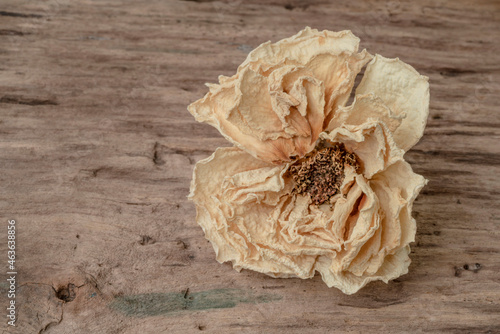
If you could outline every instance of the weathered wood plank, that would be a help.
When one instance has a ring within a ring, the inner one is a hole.
[[[495,1],[307,1],[137,1],[115,0],[75,2],[64,0],[38,2],[5,0],[0,9],[0,174],[1,254],[6,254],[6,219],[16,219],[18,231],[18,328],[1,327],[5,333],[85,333],[284,332],[288,333],[363,332],[390,332],[489,333],[500,332],[500,224],[499,220],[500,168],[500,100],[500,5]],[[215,82],[219,74],[232,75],[247,53],[262,42],[291,36],[307,25],[320,29],[338,30],[351,29],[370,52],[403,59],[431,79],[431,112],[423,140],[406,155],[415,170],[430,180],[413,207],[418,224],[417,241],[412,248],[410,273],[389,284],[372,283],[352,297],[326,287],[318,276],[311,280],[273,279],[247,270],[237,274],[228,264],[219,265],[195,220],[194,206],[186,200],[194,162],[210,155],[216,147],[229,145],[212,127],[196,123],[185,107],[206,92],[205,82]],[[0,284],[0,304],[6,305],[6,283]]]

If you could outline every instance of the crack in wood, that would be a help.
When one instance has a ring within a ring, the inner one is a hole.
[[[0,35],[15,36],[22,36],[32,34],[30,33],[26,33],[21,31],[9,29],[0,29]]]
[[[44,16],[37,14],[27,14],[15,12],[1,11],[0,12],[0,16],[16,17],[25,18],[41,18]]]
[[[152,159],[154,164],[157,165],[161,165],[165,164],[165,160],[164,162],[159,155],[159,153],[158,151],[160,146],[161,145],[157,142],[156,141],[153,150],[153,159]]]
[[[10,95],[5,95],[0,98],[0,103],[17,104],[34,106],[41,105],[58,105],[58,102],[53,99],[48,98],[48,99],[31,98],[22,96]]]

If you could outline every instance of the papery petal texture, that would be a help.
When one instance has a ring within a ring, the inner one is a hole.
[[[394,138],[400,148],[407,151],[417,143],[422,136],[427,121],[429,110],[429,101],[430,97],[429,90],[428,78],[419,74],[414,68],[398,59],[388,59],[377,54],[367,66],[362,80],[356,90],[356,95],[373,93],[376,96],[382,99],[386,106],[396,115],[403,116],[402,123],[394,132]]]
[[[313,206],[308,196],[298,196],[292,193],[293,183],[286,175],[288,164],[279,166],[256,159],[238,148],[220,148],[210,157],[199,162],[195,168],[190,197],[196,203],[198,215],[197,219],[214,248],[218,262],[231,261],[236,270],[244,268],[261,272],[274,277],[288,277],[311,278],[317,270],[329,286],[334,286],[351,295],[373,279],[387,281],[407,271],[409,262],[407,245],[413,240],[416,228],[415,222],[411,217],[411,206],[420,189],[425,183],[425,179],[412,171],[410,167],[402,158],[404,152],[395,145],[389,130],[384,124],[374,122],[356,126],[349,126],[321,136],[330,141],[342,140],[371,167],[365,165],[360,173],[353,171],[346,177],[342,186],[342,193],[331,210],[323,206]]]
[[[218,148],[211,156],[196,163],[189,197],[196,205],[197,221],[214,248],[218,262],[230,261],[236,270],[250,269],[278,278],[312,278],[317,271],[329,287],[335,287],[347,294],[355,293],[369,282],[379,280],[387,282],[408,272],[410,244],[415,239],[416,223],[411,214],[414,201],[427,180],[414,172],[403,156],[422,137],[428,115],[429,95],[429,79],[398,59],[388,59],[378,55],[374,57],[364,50],[358,53],[359,39],[349,31],[331,32],[306,28],[296,35],[276,43],[266,42],[251,52],[233,77],[219,76],[219,84],[210,84],[206,96],[187,107],[197,120],[215,126],[235,147]],[[304,190],[312,185],[330,196],[326,202],[316,202],[310,193],[296,190],[299,182],[304,182]],[[351,105],[347,105],[356,76],[368,64]]]
[[[303,156],[312,150],[319,135],[329,123],[334,111],[345,104],[353,87],[355,78],[362,68],[372,57],[365,50],[358,52],[359,39],[349,31],[335,33],[327,31],[320,32],[314,29],[307,28],[296,35],[273,44],[269,42],[262,44],[250,53],[233,77],[219,77],[219,84],[209,84],[210,92],[203,98],[191,104],[188,108],[198,121],[205,122],[217,128],[228,140],[257,158],[276,164],[288,162],[294,158]]]

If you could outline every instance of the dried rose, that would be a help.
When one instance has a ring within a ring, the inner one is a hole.
[[[427,78],[418,74],[413,68],[397,59],[387,59],[377,54],[374,58],[364,50],[358,53],[359,39],[349,31],[335,33],[307,28],[292,37],[275,43],[264,43],[250,53],[233,77],[219,77],[220,84],[209,84],[209,94],[187,107],[198,121],[209,123],[218,129],[236,147],[217,149],[212,156],[196,163],[189,197],[197,207],[197,219],[214,248],[218,262],[232,261],[235,270],[250,269],[276,277],[312,278],[317,270],[328,286],[335,286],[347,294],[353,294],[369,282],[375,280],[388,281],[408,272],[410,244],[414,239],[417,224],[411,216],[412,203],[427,180],[413,172],[403,156],[422,136],[428,114],[429,94]],[[370,59],[352,105],[345,106],[354,84],[355,77]]]

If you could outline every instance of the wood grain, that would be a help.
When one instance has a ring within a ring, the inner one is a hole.
[[[1,326],[3,333],[234,333],[500,333],[500,179],[500,99],[500,4],[495,0],[463,1],[278,1],[135,1],[3,0],[0,9],[0,208],[2,223],[0,253],[6,264],[6,219],[17,220],[18,252],[18,327]],[[250,50],[266,40],[276,41],[294,34],[306,25],[332,31],[350,29],[361,38],[364,49],[390,57],[398,57],[431,79],[431,112],[423,140],[405,155],[416,171],[430,180],[413,207],[418,226],[417,241],[412,247],[410,273],[390,283],[372,283],[352,297],[325,286],[321,279],[273,279],[251,271],[235,272],[229,264],[217,264],[213,250],[195,221],[194,205],[186,200],[194,162],[210,155],[216,147],[229,145],[211,126],[196,123],[185,107],[206,93],[205,82],[216,82],[218,74],[232,75]],[[0,285],[0,305],[7,306],[6,282]]]

